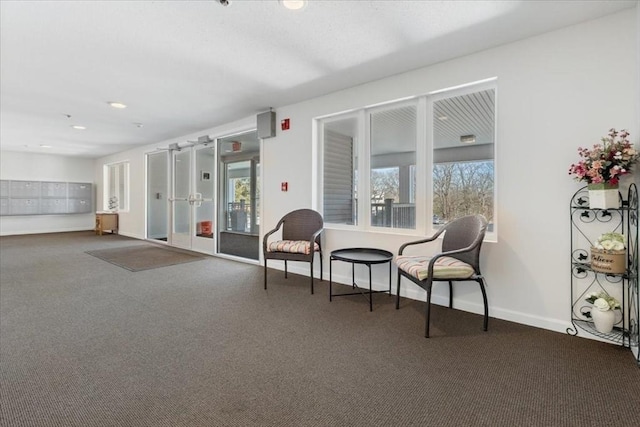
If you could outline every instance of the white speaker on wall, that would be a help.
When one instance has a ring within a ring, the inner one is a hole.
[[[257,115],[257,129],[258,137],[262,139],[270,138],[276,136],[276,116],[274,111],[269,111]]]

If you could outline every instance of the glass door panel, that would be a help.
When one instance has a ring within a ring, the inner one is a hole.
[[[245,233],[251,230],[251,161],[239,161],[225,164],[227,178],[225,187],[227,204],[227,225],[226,230]]]
[[[194,231],[192,245],[193,249],[203,252],[209,253],[213,253],[215,248],[214,243],[214,232],[215,204],[214,200],[216,155],[214,146],[205,145],[205,146],[194,147],[195,159],[195,165],[193,185],[194,190],[191,195],[194,212]]]
[[[168,215],[169,207],[167,200],[169,194],[168,189],[169,157],[167,152],[159,152],[147,154],[147,239],[151,239],[163,241],[168,241]]]
[[[215,248],[214,241],[214,228],[215,204],[214,199],[216,155],[214,148],[206,144],[181,149],[173,152],[173,187],[172,208],[172,226],[171,245],[206,253],[213,253]]]
[[[258,260],[260,247],[259,240],[259,171],[260,157],[259,142],[256,131],[219,139],[218,149],[220,154],[219,159],[219,177],[218,232],[218,253]]]
[[[169,196],[169,153],[165,151],[157,153],[151,153],[147,154],[147,239],[161,240],[166,242],[169,236],[168,230],[169,226],[169,206],[166,201]]]
[[[190,194],[191,168],[190,164],[191,160],[191,149],[184,149],[173,153],[174,188],[172,201],[173,209],[172,234],[171,245],[189,249],[191,248],[191,208],[189,200]]]

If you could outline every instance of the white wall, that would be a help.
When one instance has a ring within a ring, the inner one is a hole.
[[[498,79],[497,102],[497,219],[499,226],[498,242],[487,242],[483,248],[483,271],[487,279],[491,316],[564,332],[570,324],[570,248],[569,199],[580,186],[567,175],[569,165],[577,160],[577,148],[595,143],[612,127],[628,129],[635,144],[639,139],[638,23],[640,14],[632,9],[607,17],[356,87],[276,110],[278,120],[290,117],[291,129],[262,142],[262,234],[288,211],[302,207],[314,207],[317,197],[312,122],[315,117],[494,77]],[[106,162],[130,158],[133,182],[131,214],[121,222],[122,230],[137,238],[144,235],[143,150],[135,150],[100,160],[96,171]],[[332,249],[352,246],[373,246],[397,252],[398,246],[416,236],[326,229],[324,237],[325,261]],[[457,289],[454,307],[481,313],[481,295],[475,283],[463,283]],[[243,121],[185,137],[181,141],[207,133],[215,137],[239,126],[253,124],[255,116]],[[334,279],[349,284],[349,266],[334,262]],[[402,294],[424,300],[424,292],[406,282]],[[373,269],[377,287],[386,287],[386,269]],[[435,289],[434,302],[446,302],[443,286]],[[292,270],[306,275],[306,265],[292,266]],[[281,181],[289,181],[289,192],[280,192]],[[96,172],[96,180],[101,180],[101,174]],[[329,264],[325,263],[325,279]]]
[[[94,183],[94,179],[96,164],[94,159],[75,158],[62,156],[6,151],[1,151],[0,156],[0,179],[7,180],[23,180]],[[57,215],[7,216],[0,217],[0,235],[26,234],[90,230],[95,227],[95,213],[89,214]],[[93,196],[95,201],[95,186]]]

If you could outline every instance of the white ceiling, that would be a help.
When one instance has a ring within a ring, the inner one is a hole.
[[[1,1],[0,6],[0,149],[90,157],[97,157],[134,147],[181,137],[268,110],[359,84],[531,36],[636,6],[638,1],[337,1],[313,0],[301,11],[286,10],[276,1],[231,0],[227,8],[215,0],[191,1]],[[110,101],[121,101],[129,106],[119,111],[106,104]],[[73,130],[71,125],[85,125],[87,130]]]

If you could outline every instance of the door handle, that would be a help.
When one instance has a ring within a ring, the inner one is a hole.
[[[194,194],[190,194],[188,200],[191,205],[194,205],[198,207],[201,206],[202,198],[202,194],[200,193],[196,193]]]

